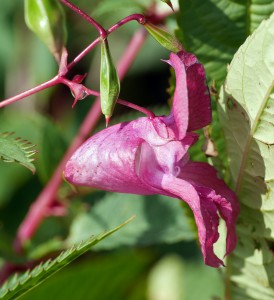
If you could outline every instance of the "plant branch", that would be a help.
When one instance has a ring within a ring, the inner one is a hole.
[[[143,15],[139,14],[134,14],[132,15],[127,17],[119,21],[112,26],[107,30],[107,33],[110,34],[117,30],[119,28],[127,23],[132,21],[136,21],[141,24],[144,24],[145,22],[145,18]],[[72,69],[81,59],[85,56],[100,42],[101,42],[101,38],[97,38],[75,58],[72,62],[68,64],[68,70]],[[133,49],[129,50],[132,51],[132,50]],[[127,55],[126,52],[125,55]]]
[[[119,21],[110,28],[107,30],[108,34],[109,34],[115,31],[115,30],[129,22],[133,21],[137,21],[139,24],[144,25],[146,22],[146,17],[144,15],[140,14],[133,14],[131,15],[126,17]]]
[[[58,75],[53,78],[35,87],[16,95],[12,97],[7,99],[0,102],[0,108],[4,107],[15,102],[31,95],[39,92],[43,90],[53,86],[59,83],[59,79]]]
[[[118,99],[117,102],[118,103],[125,106],[132,108],[145,114],[150,119],[151,119],[155,118],[155,114],[151,111],[145,108],[132,103],[121,99]]]
[[[93,130],[101,115],[100,99],[98,96],[85,118],[76,136],[55,171],[48,183],[35,201],[31,206],[25,218],[19,227],[14,244],[15,249],[18,251],[22,250],[23,244],[34,235],[38,227],[46,216],[45,212],[53,203],[56,199],[56,195],[59,187],[62,182],[62,173],[67,161],[78,147],[83,143],[90,133]],[[147,33],[142,29],[135,33],[132,39],[122,55],[122,57],[118,63],[117,67],[120,78],[122,80],[128,70],[139,52],[146,39]]]
[[[61,83],[60,76],[56,75],[55,77],[35,87],[2,101],[0,101],[0,109],[6,106],[36,93],[53,86]],[[146,17],[140,14],[134,14],[123,19],[118,22],[111,27],[107,30],[108,34],[112,33],[120,27],[129,22],[136,20],[142,25]],[[67,68],[67,72],[69,71],[101,41],[100,37],[96,39],[77,56],[73,61],[68,64]],[[125,56],[129,57],[133,54],[135,50],[131,48],[132,49],[128,49],[128,52],[125,52]],[[66,1],[64,0],[60,0],[61,2]],[[123,69],[123,65],[122,67],[121,69]]]
[[[151,119],[155,118],[155,114],[151,111],[148,109],[135,104],[125,100],[121,99],[117,99],[117,103],[118,103],[122,105],[133,109],[143,113],[143,114],[147,115],[148,118]],[[86,88],[85,89],[87,95],[92,95],[98,97],[100,97],[100,93],[97,91]]]
[[[70,2],[66,0],[58,0],[61,2],[72,10],[74,11],[88,22],[94,26],[97,31],[98,31],[101,38],[104,39],[106,38],[108,34],[106,30],[97,22],[91,17],[88,15],[83,11],[81,9],[74,5]]]

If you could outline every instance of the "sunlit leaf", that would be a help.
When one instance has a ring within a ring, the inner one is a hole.
[[[274,133],[273,129],[274,101],[274,13],[269,20],[263,22],[255,32],[248,38],[235,55],[229,67],[227,78],[220,95],[220,117],[225,133],[232,180],[233,185],[241,203],[242,208],[238,224],[238,233],[239,239],[237,248],[230,260],[233,299],[256,299],[269,300],[274,298],[274,285],[273,270],[274,266],[273,251],[274,229]]]

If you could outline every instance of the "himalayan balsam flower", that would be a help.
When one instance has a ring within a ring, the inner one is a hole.
[[[227,227],[226,250],[226,256],[235,248],[236,242],[235,224],[239,211],[239,207],[234,193],[217,176],[215,169],[206,163],[190,161],[187,150],[198,140],[198,135],[192,132],[203,127],[211,122],[211,114],[210,99],[205,81],[205,74],[203,66],[199,63],[194,55],[181,51],[177,54],[171,53],[168,63],[175,69],[176,83],[172,109],[170,115],[151,118],[144,117],[128,122],[118,124],[101,131],[90,138],[78,149],[67,163],[64,174],[67,181],[75,185],[87,186],[114,192],[128,193],[145,195],[160,194],[183,200],[189,205],[193,212],[198,229],[198,234],[205,263],[210,266],[215,267],[223,266],[223,261],[216,256],[213,249],[213,245],[219,238],[218,230],[219,216],[223,217]]]

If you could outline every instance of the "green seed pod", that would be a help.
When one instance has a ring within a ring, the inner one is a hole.
[[[176,53],[184,49],[183,48],[183,47],[177,38],[169,33],[163,30],[149,22],[145,22],[144,26],[149,33],[150,33],[153,38],[165,48],[172,52]]]
[[[50,52],[54,55],[55,59],[59,62],[61,55],[62,49],[66,42],[67,36],[66,26],[65,21],[65,15],[62,8],[61,4],[56,0],[25,0],[25,21],[27,25],[39,38],[49,48]]]
[[[107,39],[101,41],[101,58],[100,81],[100,88],[101,106],[102,112],[105,116],[107,121],[111,117],[117,100],[120,92],[120,83],[116,68],[112,60]]]

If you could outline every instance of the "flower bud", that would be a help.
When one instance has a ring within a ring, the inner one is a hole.
[[[112,60],[107,39],[101,41],[101,59],[100,82],[100,88],[101,106],[102,112],[105,116],[107,121],[111,117],[118,97],[120,92],[120,83],[116,68]]]
[[[58,1],[54,0],[25,0],[25,20],[27,25],[49,49],[59,63],[60,60],[62,49],[66,42],[67,35],[65,23],[65,15],[61,6]]]
[[[163,30],[149,22],[145,22],[144,26],[148,32],[152,35],[153,38],[165,48],[172,52],[176,53],[184,49],[183,48],[183,47],[177,38],[169,33]]]

